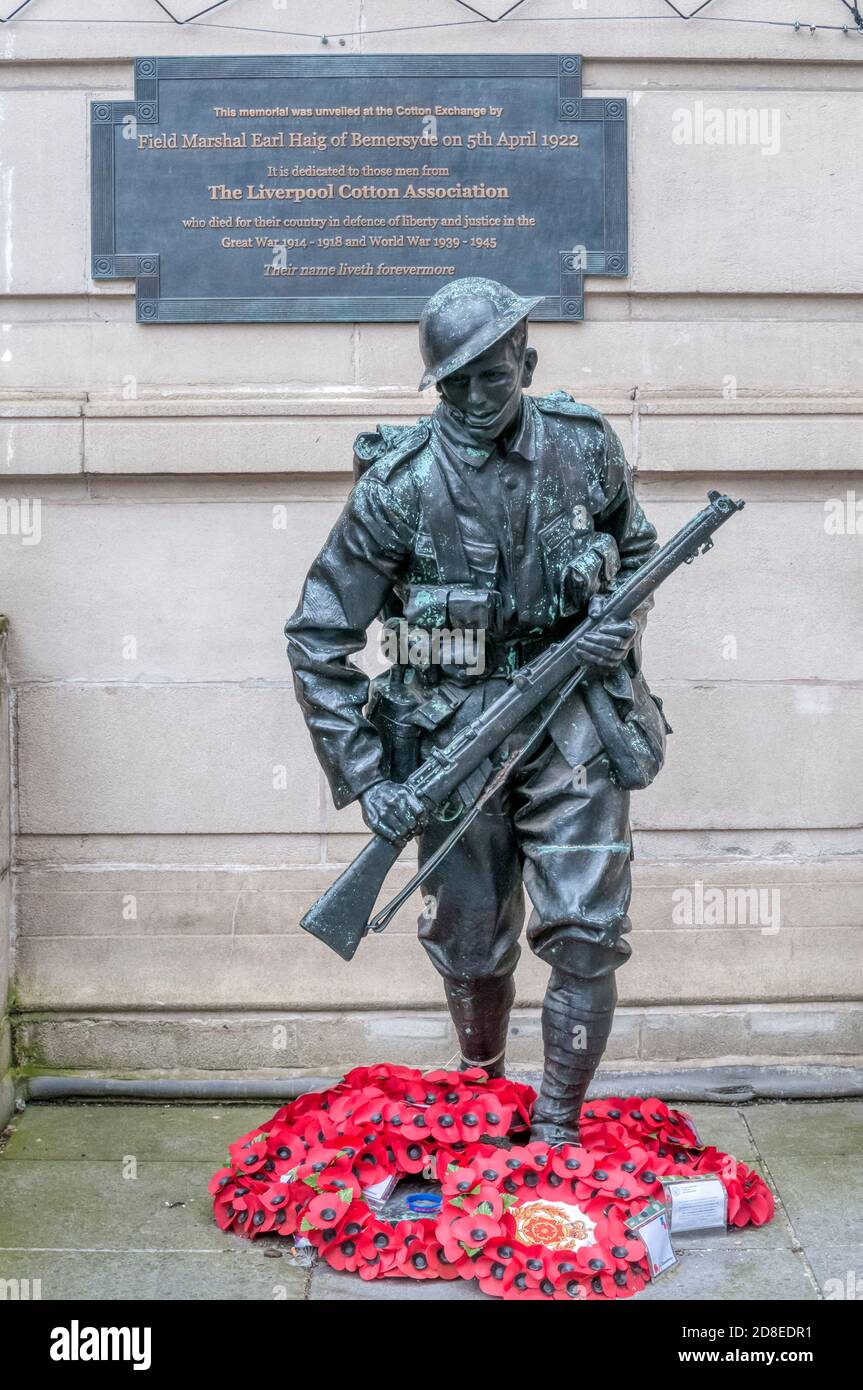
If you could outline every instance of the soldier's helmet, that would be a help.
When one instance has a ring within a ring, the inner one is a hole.
[[[541,300],[543,296],[523,297],[497,281],[479,277],[464,277],[450,282],[435,293],[424,306],[419,322],[420,349],[426,370],[419,384],[419,391],[443,379],[481,354],[507,335]]]

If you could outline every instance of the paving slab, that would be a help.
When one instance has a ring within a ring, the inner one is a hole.
[[[793,1156],[808,1155],[842,1156],[859,1155],[863,1146],[863,1101],[843,1101],[839,1102],[806,1102],[767,1104],[749,1106],[742,1112],[760,1151],[769,1163],[775,1155],[784,1154]]]
[[[781,1155],[770,1160],[770,1170],[797,1238],[804,1245],[831,1245],[846,1248],[863,1243],[863,1167],[858,1153],[855,1157],[806,1155],[798,1158]]]
[[[709,1250],[679,1252],[680,1264],[649,1285],[637,1296],[640,1301],[697,1301],[714,1300],[736,1302],[779,1300],[815,1300],[818,1293],[801,1257],[788,1250],[735,1250],[716,1246]]]
[[[219,1230],[212,1220],[212,1199],[206,1188],[213,1169],[211,1163],[137,1163],[137,1177],[124,1177],[124,1167],[119,1161],[72,1162],[9,1160],[2,1163],[2,1203],[0,1207],[0,1249],[37,1247],[54,1251],[146,1250],[183,1251],[228,1249],[238,1238]]]
[[[24,1251],[0,1251],[0,1280],[27,1280],[30,1299],[36,1296],[34,1281],[38,1280],[38,1296],[44,1301],[183,1300],[200,1301],[215,1300],[246,1301],[250,1300],[297,1301],[305,1298],[309,1272],[293,1265],[288,1258],[275,1259],[264,1257],[263,1252],[250,1248],[247,1256],[232,1249],[195,1252],[140,1251],[133,1253],[108,1253]]]
[[[858,1301],[863,1300],[863,1243],[838,1246],[829,1244],[809,1243],[806,1247],[806,1254],[825,1301],[847,1300]]]
[[[269,1119],[276,1109],[266,1102],[251,1106],[207,1106],[83,1104],[79,1105],[31,1104],[13,1121],[11,1134],[0,1156],[0,1163],[5,1159],[88,1161],[118,1159],[130,1154],[142,1160],[165,1161],[177,1160],[212,1161],[214,1169],[225,1162],[229,1143]]]

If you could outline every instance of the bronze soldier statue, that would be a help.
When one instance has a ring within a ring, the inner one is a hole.
[[[420,319],[420,346],[426,369],[419,389],[435,384],[440,399],[432,415],[406,427],[382,426],[355,441],[355,485],[341,516],[308,574],[298,609],[285,626],[296,691],[337,808],[359,799],[365,823],[378,835],[397,843],[418,832],[420,868],[453,828],[447,818],[433,817],[403,782],[419,762],[484,711],[524,664],[572,629],[656,550],[656,533],[638,504],[620,440],[599,412],[560,391],[538,398],[527,395],[538,358],[527,339],[527,316],[536,303],[489,279],[467,278],[451,282],[431,297]],[[551,971],[542,1011],[544,1071],[531,1135],[550,1144],[577,1141],[579,1111],[608,1039],[616,1000],[615,970],[629,957],[630,858],[629,787],[647,785],[662,764],[667,726],[641,675],[640,639],[649,602],[629,620],[603,620],[581,639],[578,654],[592,678],[570,694],[517,772],[481,811],[446,858],[426,877],[419,938],[443,980],[463,1063],[502,1076],[526,888],[533,906],[526,939]],[[352,661],[376,617],[408,634],[396,663],[372,684]],[[439,630],[482,638],[436,651],[427,644],[420,664],[402,658],[418,634]],[[637,766],[614,754],[623,726]]]

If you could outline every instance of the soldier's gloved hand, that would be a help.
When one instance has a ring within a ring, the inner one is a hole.
[[[359,798],[364,821],[372,832],[394,843],[406,840],[421,823],[425,815],[425,808],[411,790],[400,783],[389,781],[382,781],[369,788]]]
[[[637,635],[637,626],[633,619],[609,619],[605,621],[600,620],[593,629],[579,640],[576,645],[577,654],[584,663],[603,671],[612,671],[625,659],[632,647]],[[590,617],[600,616],[603,606],[603,599],[593,598],[588,609]]]

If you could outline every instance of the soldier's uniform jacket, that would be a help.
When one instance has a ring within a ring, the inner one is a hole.
[[[477,448],[460,435],[445,404],[411,426],[383,426],[356,439],[355,459],[360,476],[339,519],[308,574],[299,606],[285,627],[297,694],[337,806],[343,807],[387,774],[380,737],[368,715],[369,680],[350,659],[365,646],[366,630],[376,617],[402,614],[405,604],[455,581],[501,595],[494,632],[489,634],[495,656],[484,678],[531,655],[583,618],[590,592],[620,583],[655,550],[656,534],[634,496],[631,474],[619,439],[600,413],[560,391],[540,398],[525,397],[507,444]],[[551,731],[573,767],[599,744],[577,692]],[[442,734],[471,681],[466,672],[449,672],[417,696],[430,712],[418,719],[427,730],[440,723]],[[625,701],[629,679],[640,667],[638,644],[624,665],[604,684]],[[470,573],[449,574],[453,538],[457,537]]]

